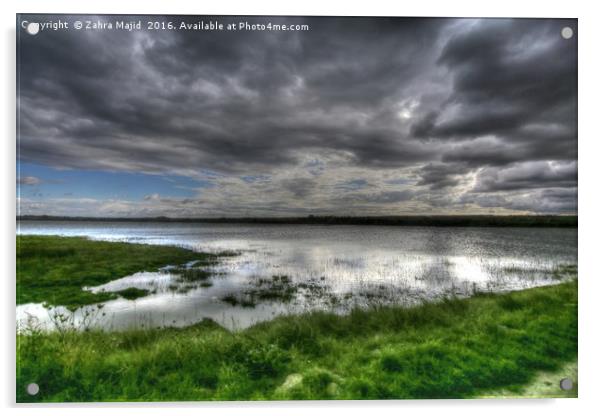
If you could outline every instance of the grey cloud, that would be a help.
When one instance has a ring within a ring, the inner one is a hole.
[[[575,187],[568,189],[552,189],[536,190],[525,193],[491,194],[467,194],[463,197],[461,202],[466,203],[473,203],[484,208],[505,208],[513,210],[530,212],[545,213],[573,213],[577,211],[577,191]]]
[[[453,91],[442,107],[427,113],[412,126],[412,132],[415,136],[443,139],[464,140],[486,136],[497,136],[506,146],[520,146],[522,155],[515,154],[513,161],[528,157],[560,159],[576,157],[576,83],[577,77],[576,38],[569,40],[560,37],[560,29],[566,25],[575,26],[575,20],[550,20],[516,19],[511,21],[486,20],[478,22],[470,29],[452,36],[437,61],[452,72]]]
[[[357,193],[347,194],[341,197],[340,198],[341,202],[354,203],[384,204],[393,204],[412,200],[415,196],[416,192],[412,190],[404,190],[402,191],[386,191],[374,193]]]
[[[553,161],[576,167],[576,39],[566,41],[559,36],[561,26],[576,26],[576,20],[538,19],[469,19],[248,17],[248,22],[307,23],[309,32],[85,32],[49,32],[19,38],[20,160],[54,167],[182,175],[197,178],[213,172],[212,182],[222,177],[243,177],[240,181],[221,181],[215,195],[238,194],[237,204],[245,204],[243,182],[254,192],[264,192],[264,206],[254,205],[252,209],[311,212],[314,193],[326,198],[316,179],[333,175],[330,204],[340,203],[343,192],[347,202],[361,214],[364,204],[382,205],[423,200],[453,208],[456,200],[445,193],[463,190],[486,206],[497,191],[573,186],[577,183],[573,173],[546,173],[542,163]],[[372,178],[396,169],[415,173],[402,184],[416,184],[411,190],[390,189]],[[205,200],[171,201],[149,195],[149,203],[182,204],[191,209],[210,209]],[[356,173],[338,176],[342,169],[352,167],[373,172],[364,184]],[[275,180],[278,174],[302,167],[307,176]],[[565,209],[556,195],[549,194],[546,209]],[[513,195],[505,195],[498,207],[525,207],[530,204],[513,204]],[[466,189],[467,178],[479,170],[475,189]],[[199,18],[187,16],[163,19],[195,21]],[[241,20],[234,17],[219,17],[222,22]],[[517,166],[531,166],[523,173]]]
[[[441,163],[435,164],[431,163],[422,167],[418,172],[420,180],[415,184],[419,186],[428,186],[432,190],[437,190],[457,186],[461,181],[461,176],[465,174],[471,169],[466,166],[461,164],[445,164]]]
[[[346,181],[338,183],[334,188],[349,191],[361,189],[368,187],[370,185],[368,181],[364,179],[351,179]]]
[[[501,168],[487,168],[479,172],[476,178],[476,184],[473,190],[475,192],[489,192],[515,190],[541,188],[574,188],[577,184],[577,166],[575,162],[569,163],[528,162]]]
[[[296,178],[292,179],[288,179],[281,181],[282,188],[293,194],[294,198],[306,198],[312,191],[315,187],[315,183],[313,179],[309,178]]]
[[[357,163],[390,165],[428,158],[430,153],[402,137],[390,119],[389,108],[421,69],[420,65],[426,59],[422,45],[443,26],[432,20],[308,19],[312,31],[282,33],[256,32],[241,34],[231,32],[209,33],[146,33],[136,35],[98,32],[75,36],[72,32],[52,32],[36,39],[22,38],[21,44],[22,146],[23,158],[61,166],[93,163],[92,167],[155,171],[185,167],[192,169],[202,166],[223,171],[243,170],[257,166],[276,166],[295,162],[290,150],[323,148],[350,151]],[[276,22],[306,22],[298,18],[272,18]],[[360,127],[356,114],[363,114],[368,122]],[[87,161],[73,154],[85,154]]]

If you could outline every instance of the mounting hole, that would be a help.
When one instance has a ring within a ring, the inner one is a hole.
[[[29,384],[28,384],[26,389],[28,394],[33,396],[38,394],[39,390],[39,385],[36,383],[31,383]]]
[[[564,378],[560,380],[560,388],[565,391],[572,390],[573,386],[573,381],[569,378]]]
[[[37,23],[31,22],[27,24],[26,29],[27,33],[31,35],[35,35],[39,33],[40,29],[40,27],[39,23]]]
[[[561,36],[565,39],[570,39],[572,38],[574,33],[572,28],[567,26],[568,27],[564,27],[561,31]]]

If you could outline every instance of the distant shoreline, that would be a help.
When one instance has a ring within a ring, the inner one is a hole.
[[[158,217],[78,217],[35,215],[27,215],[23,216],[17,216],[16,221],[62,221],[85,222],[149,222],[172,223],[202,223],[225,224],[270,224],[293,225],[299,224],[312,225],[379,225],[404,226],[478,227],[553,227],[574,228],[578,227],[578,217],[574,215],[524,215],[508,216],[480,215],[458,216],[454,215],[442,216],[369,216],[363,217],[341,216],[274,217],[258,217],[184,218]]]

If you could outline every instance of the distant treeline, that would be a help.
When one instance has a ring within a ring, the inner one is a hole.
[[[474,226],[505,227],[577,227],[578,222],[577,216],[537,215],[512,215],[506,216],[484,215],[458,215],[436,216],[367,216],[363,217],[353,216],[315,216],[311,215],[306,217],[244,217],[232,218],[228,217],[216,218],[175,218],[163,217],[123,218],[95,217],[74,217],[25,215],[17,217],[17,221],[23,220],[34,221],[93,221],[124,222],[207,223],[283,224],[349,225],[380,225],[403,226],[447,226],[470,227]]]

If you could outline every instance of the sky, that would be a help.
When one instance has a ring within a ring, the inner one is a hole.
[[[309,31],[232,31],[144,30],[146,17],[21,15],[27,21],[92,21],[143,20],[143,30],[44,30],[34,36],[19,31],[17,69],[17,203],[19,215],[59,215],[116,217],[207,217],[341,215],[575,214],[577,210],[577,20],[563,19],[490,19],[153,16],[150,20],[194,23],[202,20],[222,23],[307,24]],[[567,25],[576,34],[568,40],[560,35]]]

